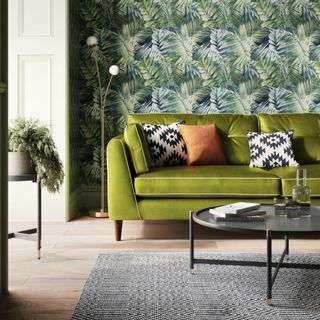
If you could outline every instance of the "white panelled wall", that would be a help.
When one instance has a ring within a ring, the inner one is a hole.
[[[50,127],[62,161],[66,171],[67,102],[67,0],[9,0],[9,7],[9,119],[13,119],[18,116],[38,118]],[[9,221],[32,221],[36,219],[37,194],[36,184],[31,182],[9,182]],[[59,194],[49,194],[44,188],[42,201],[43,217],[44,221],[65,221],[66,211],[66,184],[64,184]]]

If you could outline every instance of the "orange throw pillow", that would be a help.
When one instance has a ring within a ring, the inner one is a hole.
[[[209,125],[202,125],[198,126],[194,125],[178,125],[179,128],[187,147],[187,164],[190,165],[223,164],[227,164],[226,159],[221,141],[218,130],[214,124]]]

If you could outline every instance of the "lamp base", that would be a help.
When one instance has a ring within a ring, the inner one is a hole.
[[[96,209],[98,210],[90,210],[89,212],[89,216],[95,218],[107,218],[109,217],[108,212],[103,212],[102,210]]]

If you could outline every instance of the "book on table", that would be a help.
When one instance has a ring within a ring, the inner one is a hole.
[[[257,209],[260,207],[260,204],[256,203],[241,202],[237,202],[235,203],[217,207],[210,209],[210,213],[212,209],[214,212],[211,213],[221,213],[234,214],[238,214],[249,211]]]
[[[223,206],[212,208],[211,207],[209,211],[217,221],[243,221],[248,222],[259,221],[263,221],[266,211],[262,210],[259,210],[260,204],[256,203],[237,202],[235,203]]]
[[[229,222],[261,222],[265,220],[264,216],[263,215],[255,216],[239,216],[235,215],[231,217],[217,217],[213,216],[216,221]]]

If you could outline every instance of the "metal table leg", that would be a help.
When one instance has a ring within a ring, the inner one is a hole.
[[[42,201],[41,186],[41,181],[39,181],[38,184],[38,216],[37,235],[37,247],[38,259],[42,258],[41,257],[41,246],[42,228],[42,210],[41,205]]]
[[[267,265],[266,263],[267,271],[267,304],[270,305],[272,304],[272,234],[271,230],[268,229],[266,232],[267,246]]]
[[[189,233],[190,251],[190,269],[193,269],[194,267],[194,228],[193,213],[191,210],[189,213]]]

